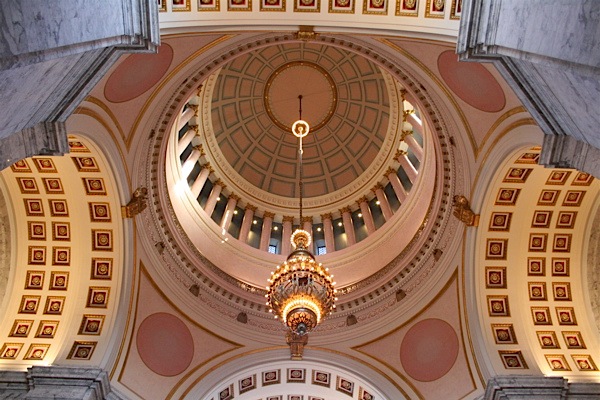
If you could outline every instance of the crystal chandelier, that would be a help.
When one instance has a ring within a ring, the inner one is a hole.
[[[309,248],[312,241],[310,233],[298,228],[291,236],[291,243],[295,248],[290,254],[285,262],[277,267],[271,274],[266,296],[270,311],[278,318],[296,335],[303,336],[315,328],[322,318],[331,313],[335,307],[336,295],[335,283],[327,268],[323,267],[321,263],[317,263]],[[300,221],[302,222],[302,153],[302,139],[308,135],[310,128],[308,123],[302,120],[302,95],[298,96],[300,104],[300,119],[292,125],[292,132],[299,140],[299,149],[298,153]]]

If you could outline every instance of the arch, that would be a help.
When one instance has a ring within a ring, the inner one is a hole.
[[[317,398],[339,398],[342,394],[356,397],[360,392],[364,398],[387,399],[404,399],[413,398],[414,394],[405,384],[391,381],[389,377],[385,377],[363,362],[336,353],[315,349],[307,349],[303,360],[289,364],[289,350],[271,350],[242,356],[235,362],[229,362],[203,376],[200,385],[198,379],[192,381],[182,395],[184,399],[201,399],[220,398],[221,393],[233,393],[236,399],[246,400],[271,396],[281,396],[281,399],[288,399],[287,395],[296,395],[313,396]]]
[[[476,346],[475,350],[487,378],[497,375],[542,373],[551,376],[567,376],[571,379],[584,379],[599,375],[595,359],[597,340],[596,328],[588,323],[588,299],[583,294],[584,286],[583,268],[575,267],[584,262],[585,232],[589,230],[588,217],[596,207],[599,183],[587,174],[565,169],[546,169],[537,164],[541,147],[535,144],[533,130],[523,126],[516,126],[514,130],[500,140],[495,152],[496,158],[488,161],[482,174],[490,174],[483,182],[489,182],[486,188],[479,188],[475,204],[480,210],[480,227],[470,235],[472,245],[466,249],[467,259],[465,275],[469,284],[467,298],[471,298],[469,313],[477,317],[471,319],[471,330]]]

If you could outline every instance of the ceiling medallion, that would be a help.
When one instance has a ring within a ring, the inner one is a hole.
[[[316,63],[304,61],[291,61],[280,66],[270,75],[266,82],[263,95],[265,110],[272,122],[282,130],[289,132],[293,118],[291,113],[296,108],[296,100],[294,96],[290,96],[288,93],[301,90],[305,92],[307,113],[311,115],[313,122],[312,132],[317,131],[328,123],[337,108],[337,91],[335,82],[329,73],[322,67]]]
[[[291,243],[295,248],[290,254],[285,262],[277,267],[270,278],[266,296],[270,311],[288,327],[293,335],[300,336],[305,335],[316,327],[323,317],[331,313],[335,307],[336,295],[335,283],[333,277],[321,263],[317,263],[314,256],[309,250],[312,240],[310,233],[298,228],[291,236]],[[310,130],[308,123],[302,120],[302,95],[300,95],[300,119],[292,125],[292,132],[299,140],[299,148],[298,152],[300,221],[302,221],[302,139],[307,136]]]

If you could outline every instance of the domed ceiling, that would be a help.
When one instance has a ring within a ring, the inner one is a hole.
[[[165,167],[167,188],[171,188],[172,218],[187,235],[185,248],[198,250],[191,257],[200,258],[199,264],[213,263],[211,270],[238,286],[260,291],[278,256],[289,253],[288,239],[294,224],[302,224],[326,250],[328,265],[339,277],[339,285],[355,284],[379,272],[394,259],[398,261],[376,277],[402,269],[416,252],[416,242],[428,239],[422,233],[433,212],[447,213],[446,207],[439,208],[440,198],[434,194],[439,164],[427,119],[420,111],[420,101],[405,88],[416,85],[407,77],[387,65],[380,66],[376,58],[339,41],[302,42],[291,36],[262,44],[246,51],[228,51],[221,62],[196,71],[199,81],[187,78],[189,89],[181,88],[181,97],[169,109],[179,108],[168,145]],[[311,125],[311,132],[303,142],[303,218],[294,218],[298,208],[298,140],[291,132],[291,126],[300,114],[299,94],[302,98],[302,118]],[[258,270],[237,267],[251,258]],[[375,262],[370,255],[378,245],[384,248]],[[398,259],[398,249],[412,253]]]
[[[341,189],[355,180],[367,170],[380,153],[389,127],[390,115],[390,104],[387,84],[383,73],[375,64],[363,57],[340,48],[314,43],[288,43],[263,48],[236,58],[223,66],[213,87],[211,117],[214,136],[226,161],[247,182],[268,193],[286,197],[297,197],[297,138],[291,134],[291,125],[299,116],[299,95],[302,95],[302,118],[311,125],[311,133],[304,141],[303,166],[304,197],[322,196]]]

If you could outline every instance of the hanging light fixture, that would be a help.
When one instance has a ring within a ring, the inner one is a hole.
[[[295,249],[290,254],[285,262],[277,267],[269,280],[268,292],[265,296],[271,312],[285,324],[296,335],[302,336],[313,330],[322,319],[333,311],[335,307],[336,295],[335,283],[333,277],[321,263],[317,263],[314,256],[309,249],[312,241],[310,233],[298,228],[291,236],[291,242]],[[299,120],[292,125],[292,132],[299,140],[298,160],[299,178],[299,205],[300,223],[302,223],[302,197],[303,193],[302,170],[303,138],[307,136],[310,130],[309,124],[302,120],[302,95],[299,95]]]

